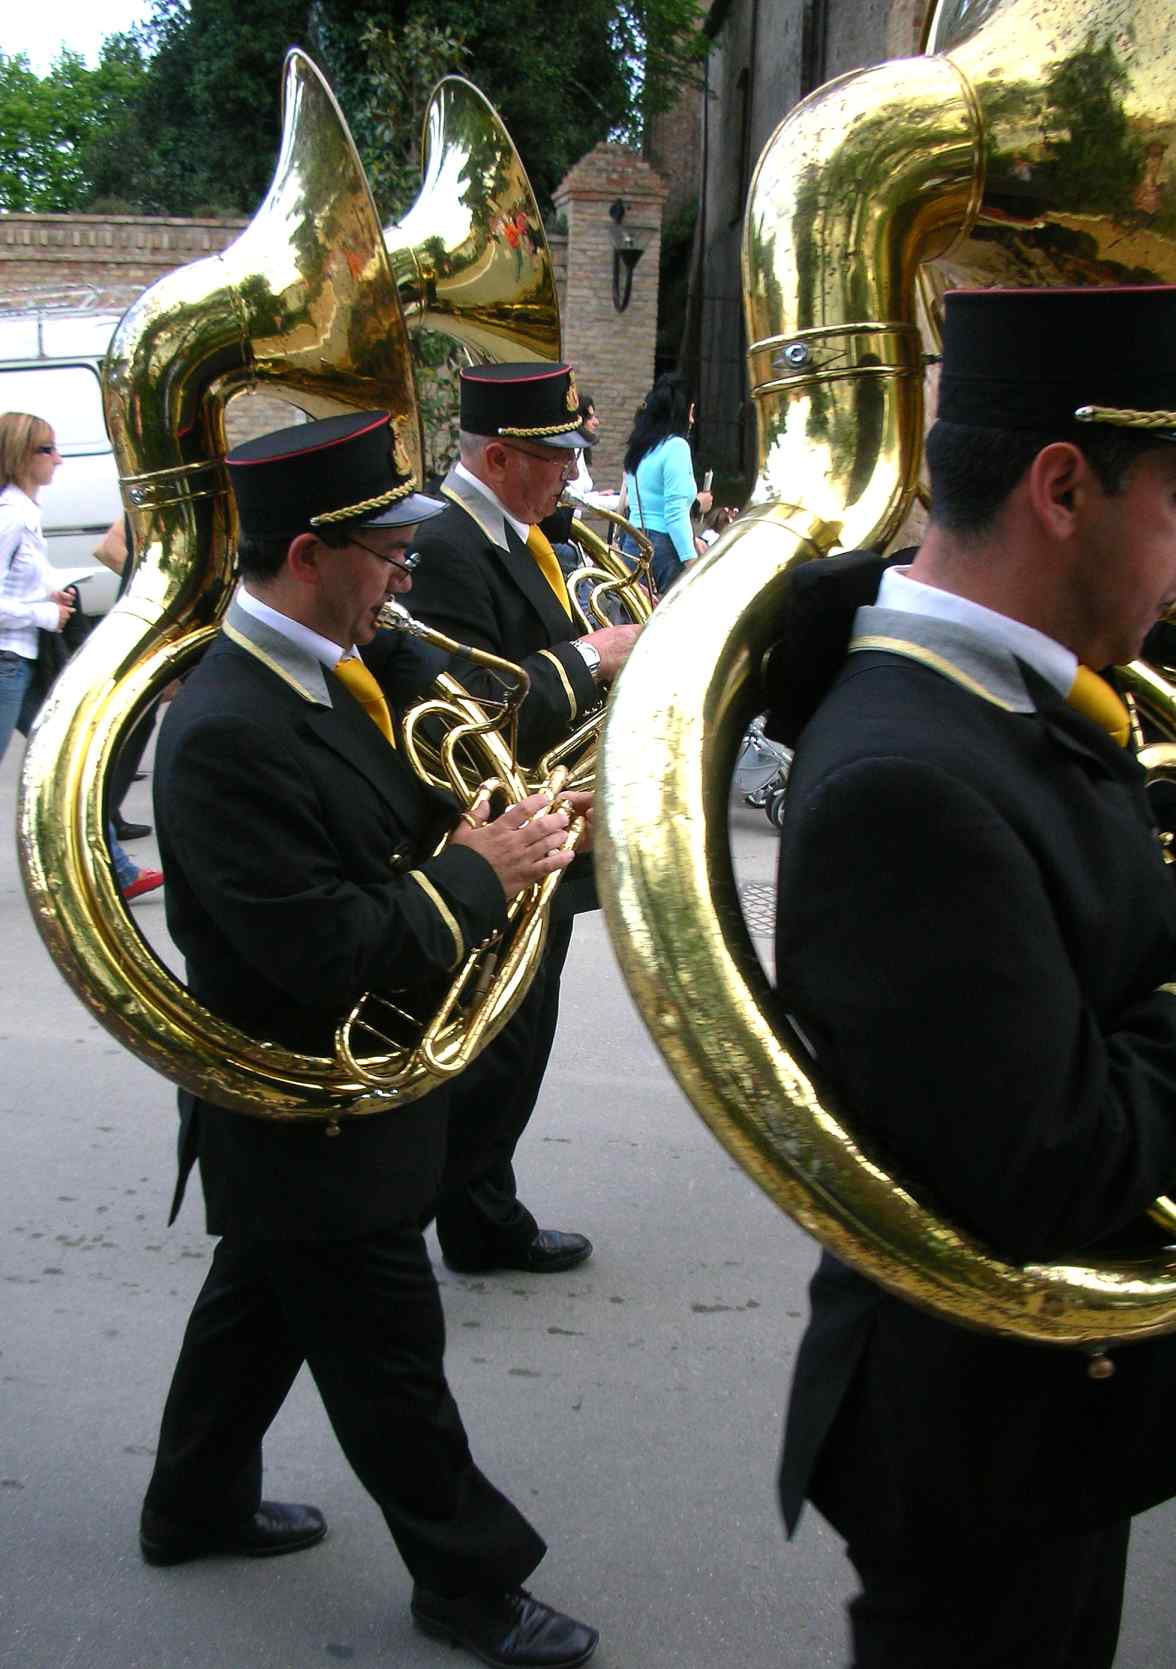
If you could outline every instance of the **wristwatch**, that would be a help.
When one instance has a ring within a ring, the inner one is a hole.
[[[582,639],[573,641],[572,645],[582,658],[594,681],[599,684],[601,675],[601,656],[595,646]]]

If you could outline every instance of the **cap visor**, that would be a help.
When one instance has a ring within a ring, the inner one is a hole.
[[[442,512],[447,507],[444,502],[418,493],[414,493],[388,507],[378,515],[358,521],[352,525],[367,527],[397,527],[423,522]]]
[[[584,449],[591,444],[579,429],[565,433],[540,437],[526,437],[530,443],[547,447],[569,449]],[[503,439],[512,438],[503,436]]]

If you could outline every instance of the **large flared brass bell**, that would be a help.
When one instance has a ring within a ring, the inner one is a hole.
[[[928,55],[840,78],[796,108],[769,141],[752,182],[744,223],[743,270],[749,373],[757,411],[760,468],[751,506],[654,613],[618,683],[605,731],[596,815],[599,888],[622,969],[650,1030],[687,1095],[719,1139],[780,1206],[839,1256],[900,1296],[968,1326],[1032,1340],[1093,1348],[1176,1328],[1176,1255],[1169,1251],[1135,1261],[1086,1258],[1069,1266],[1013,1267],[939,1217],[867,1154],[821,1097],[802,1049],[777,1026],[774,1000],[741,916],[726,830],[728,791],[737,744],[757,705],[756,678],[795,565],[838,548],[882,546],[901,524],[915,492],[923,432],[923,299],[934,322],[936,292],[947,283],[1060,284],[1176,282],[1176,209],[1166,161],[1176,90],[1176,43],[1166,0],[1138,0],[1127,15],[1115,1],[943,0],[928,17]],[[1160,698],[1176,735],[1176,691]]]
[[[387,226],[384,236],[408,327],[435,330],[459,342],[473,361],[552,360],[560,356],[560,317],[552,262],[539,209],[523,163],[500,117],[478,89],[462,77],[445,77],[433,92],[423,120],[423,180],[418,198],[400,223]]]

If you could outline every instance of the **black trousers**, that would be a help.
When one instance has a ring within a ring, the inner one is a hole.
[[[854,1669],[1035,1669],[1112,1669],[1118,1641],[1130,1519],[1097,1530],[1066,1537],[1026,1539],[1011,1535],[1002,1546],[969,1544],[966,1537],[901,1550],[860,1540],[846,1544],[863,1589],[849,1604]]]
[[[1005,1530],[991,1524],[978,1534],[963,1503],[956,1522],[909,1526],[905,1534],[886,1518],[885,1470],[877,1465],[860,1394],[849,1393],[824,1445],[807,1494],[842,1537],[863,1588],[848,1606],[853,1644],[852,1669],[1039,1669],[1111,1669],[1118,1641],[1130,1527],[1129,1518],[1073,1534],[1058,1530],[1027,1529],[1012,1516]]]
[[[483,1586],[517,1586],[541,1560],[546,1545],[520,1513],[477,1469],[443,1371],[444,1321],[437,1286],[420,1232],[406,1230],[346,1241],[220,1242],[191,1316],[164,1411],[157,1458],[144,1506],[181,1527],[219,1527],[252,1515],[261,1499],[261,1441],[305,1359],[347,1460],[380,1507],[411,1576],[432,1591],[457,1595]]]
[[[523,1004],[479,1060],[452,1085],[446,1174],[436,1211],[436,1229],[443,1254],[465,1267],[494,1263],[496,1255],[524,1249],[537,1233],[536,1219],[518,1198],[512,1157],[537,1102],[557,1026],[561,975],[571,940],[573,922],[571,918],[552,923],[542,960]]]

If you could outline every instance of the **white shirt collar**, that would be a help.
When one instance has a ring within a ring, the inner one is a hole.
[[[295,645],[311,655],[328,669],[334,669],[341,658],[358,655],[358,650],[354,644],[347,650],[253,596],[242,583],[237,590],[236,600],[242,611],[263,622]]]
[[[1065,698],[1072,688],[1078,664],[1077,657],[1062,645],[1034,628],[961,596],[911,579],[907,569],[891,566],[884,571],[877,600],[879,608],[931,617],[964,625],[989,642],[999,646],[1030,666]]]
[[[459,460],[453,467],[453,472],[476,489],[494,505],[502,516],[514,529],[524,544],[529,536],[530,524],[522,522],[507,509],[486,483],[469,471]]]
[[[10,504],[23,515],[27,525],[34,531],[40,531],[40,508],[38,502],[15,483],[9,483],[0,490],[0,501]]]

